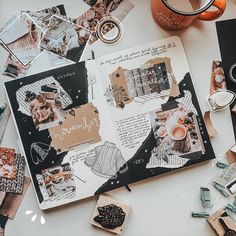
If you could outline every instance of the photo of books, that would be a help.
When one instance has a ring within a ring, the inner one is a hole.
[[[60,111],[62,108],[62,104],[60,95],[56,84],[48,84],[50,85],[41,86],[40,90],[42,90],[40,92],[28,91],[27,90],[25,95],[28,103],[29,103],[29,106],[33,121],[36,127],[41,130],[49,127],[50,123],[52,125],[59,122],[61,120],[63,120],[63,116],[61,115]]]

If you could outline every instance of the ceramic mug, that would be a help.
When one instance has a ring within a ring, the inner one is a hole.
[[[175,125],[171,128],[170,133],[172,139],[178,141],[182,140],[186,137],[187,133],[187,128],[186,130],[185,126],[177,124],[178,125]]]
[[[221,16],[224,12],[226,5],[226,0],[185,0],[152,0],[151,4],[153,19],[154,17],[155,22],[163,28],[169,30],[176,30],[181,29],[187,27],[196,19],[207,21],[215,20]],[[207,10],[212,6],[213,6],[217,9],[213,10]]]

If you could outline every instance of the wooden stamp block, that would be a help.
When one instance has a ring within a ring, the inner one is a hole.
[[[123,228],[125,224],[131,207],[126,204],[120,202],[112,198],[108,195],[100,195],[94,211],[92,216],[90,222],[93,226],[96,226],[103,229],[116,234],[121,234],[123,230]]]

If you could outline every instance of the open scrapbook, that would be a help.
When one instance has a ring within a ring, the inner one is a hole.
[[[144,179],[170,172],[208,160],[215,157],[205,126],[192,82],[186,57],[181,41],[176,36],[147,44],[92,60],[78,63],[5,83],[6,92],[8,97],[22,146],[22,151],[26,159],[34,185],[39,204],[41,209],[47,209],[98,194]]]

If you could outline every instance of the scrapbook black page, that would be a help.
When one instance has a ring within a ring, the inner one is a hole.
[[[144,179],[159,175],[206,161],[215,157],[206,129],[191,78],[184,50],[180,38],[172,37],[145,45],[119,52],[91,61],[79,63],[5,83],[7,94],[9,99],[33,181],[41,209],[46,209],[104,192]]]
[[[236,83],[231,80],[229,74],[230,69],[236,62],[236,44],[235,46],[236,38],[236,31],[235,33],[236,25],[236,19],[231,19],[233,20],[228,20],[216,22],[216,25],[219,43],[222,60],[223,67],[225,74],[226,84],[227,88],[235,93],[236,93]],[[234,130],[235,138],[236,140],[236,109],[235,104],[236,106],[236,101],[234,101],[230,106],[232,121]]]

